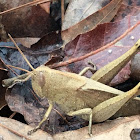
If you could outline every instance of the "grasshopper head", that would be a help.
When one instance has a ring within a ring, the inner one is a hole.
[[[45,85],[47,80],[46,79],[47,75],[47,71],[49,68],[45,66],[41,66],[37,68],[33,71],[32,80],[32,85],[33,89],[38,96],[42,98],[46,96],[46,91],[44,94],[45,89]]]

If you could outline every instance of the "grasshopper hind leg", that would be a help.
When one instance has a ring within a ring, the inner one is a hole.
[[[46,121],[49,116],[50,112],[51,113],[53,106],[53,105],[51,101],[49,101],[49,107],[46,112],[43,118],[40,123],[39,123],[37,127],[36,127],[32,130],[28,131],[28,135],[30,135],[35,132],[39,129],[40,129],[41,125]]]
[[[80,115],[89,115],[89,125],[88,132],[91,137],[92,135],[92,115],[93,117],[92,109],[90,108],[86,108],[82,109],[72,112],[67,113],[67,115],[71,116]]]

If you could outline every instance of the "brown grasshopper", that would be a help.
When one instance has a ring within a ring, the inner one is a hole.
[[[139,51],[140,45],[140,40],[128,51],[123,55],[117,59],[107,65],[98,71],[93,75],[91,79],[81,76],[85,71],[81,72],[80,75],[74,73],[64,72],[58,71],[45,66],[41,66],[35,69],[31,65],[26,58],[20,49],[10,35],[9,36],[17,48],[31,68],[33,70],[26,74],[19,76],[16,78],[7,79],[3,81],[3,86],[8,86],[13,85],[17,83],[27,81],[31,77],[32,85],[33,89],[38,96],[42,98],[45,97],[49,100],[49,107],[45,114],[43,119],[36,128],[30,131],[29,134],[30,134],[40,128],[42,124],[48,117],[53,107],[53,103],[57,103],[62,110],[69,116],[80,115],[84,119],[89,121],[89,129],[88,131],[91,136],[92,132],[92,122],[102,122],[108,119],[112,116],[127,102],[132,98],[138,94],[139,86],[140,88],[140,82],[131,90],[127,92],[123,92],[106,85],[105,84],[109,83],[112,79],[118,72],[131,58],[133,56]],[[113,97],[106,96],[106,95],[110,94],[116,94],[114,95],[120,94],[120,95]],[[102,71],[104,73],[102,76]],[[106,97],[102,98],[104,96]]]

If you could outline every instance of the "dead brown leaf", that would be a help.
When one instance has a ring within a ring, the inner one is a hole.
[[[131,117],[127,117],[118,119],[111,121],[107,121],[103,123],[97,124],[92,126],[93,128],[93,136],[91,137],[88,136],[88,128],[86,127],[80,129],[75,131],[70,131],[62,133],[57,134],[53,136],[54,140],[78,140],[76,139],[85,140],[131,140],[130,136],[131,130],[135,128],[139,128],[140,126],[140,116],[133,116]]]
[[[2,85],[2,79],[3,81],[6,77],[7,79],[7,71],[2,61],[0,59],[0,110],[7,104],[5,98],[5,94],[6,88],[3,88]]]
[[[100,10],[89,16],[80,22],[73,26],[63,31],[62,32],[62,39],[64,40],[64,44],[66,44],[75,38],[79,35],[92,30],[97,27],[97,25],[111,21],[112,19],[116,14],[120,6],[121,6],[122,0],[113,0],[103,8]]]
[[[23,140],[23,138],[27,139],[38,140],[76,140],[78,139],[83,140],[106,140],[110,139],[117,140],[131,140],[130,135],[132,129],[140,127],[140,116],[133,116],[131,117],[127,117],[118,119],[111,121],[107,121],[103,123],[97,124],[92,126],[93,128],[93,136],[91,137],[88,136],[88,131],[87,127],[82,128],[78,130],[70,131],[57,134],[56,134],[52,137],[48,134],[40,130],[37,131],[37,132],[30,136],[27,135],[27,132],[33,128],[29,126],[21,123],[12,119],[11,119],[0,117],[0,129],[1,135],[0,133],[0,138],[4,138],[4,140]]]
[[[88,62],[91,61],[95,64],[97,65],[98,69],[103,66],[117,58],[121,55],[128,50],[127,47],[133,46],[138,39],[140,38],[139,33],[140,24],[139,20],[140,18],[140,14],[139,14],[135,16],[128,16],[121,20],[112,23],[108,23],[102,24],[98,26],[93,30],[84,34],[80,35],[75,39],[66,45],[64,50],[65,52],[64,62],[60,63],[61,64],[52,65],[52,67],[66,66],[68,68],[63,68],[71,72],[78,73],[84,68],[88,66]],[[115,84],[121,83],[128,79],[130,75],[130,70],[128,65],[126,66],[124,70],[120,73],[112,83],[112,85],[117,85]],[[91,77],[92,75],[93,74],[89,72],[86,76]],[[115,42],[117,44],[114,46]],[[122,75],[125,74],[125,76]]]
[[[45,10],[49,15],[50,13],[50,3],[52,2],[48,2],[46,3],[40,4],[40,7]]]
[[[24,140],[22,139],[31,140],[53,140],[53,139],[50,135],[43,131],[39,130],[35,133],[32,135],[31,136],[27,135],[27,132],[31,130],[32,129],[34,129],[31,126],[27,125],[24,124],[15,120],[7,118],[1,117],[0,118],[0,139],[9,140]]]
[[[33,38],[27,37],[25,38],[14,38],[14,40],[18,43],[20,43],[24,46],[28,48],[32,47],[30,46],[36,43],[41,39],[39,38]]]
[[[131,68],[131,77],[136,80],[140,81],[140,54],[139,54],[135,55],[136,56],[132,59]]]
[[[19,10],[2,15],[2,18],[0,19],[0,23],[3,28],[2,29],[4,30],[0,30],[1,40],[5,40],[8,38],[5,38],[6,33],[10,33],[12,36],[16,38],[21,37],[41,37],[47,33],[58,29],[58,27],[56,23],[52,17],[51,18],[49,13],[48,13],[38,5],[38,6],[29,7],[23,8]],[[16,7],[25,3],[29,2],[30,0],[23,1],[17,0],[13,0],[12,2],[10,1],[4,1],[0,2],[0,7],[1,11],[2,11]],[[5,35],[4,33],[5,31]]]
[[[139,140],[140,138],[140,128],[134,128],[131,132],[130,136],[132,140]]]
[[[5,99],[5,96],[6,88],[3,88],[2,85],[2,80],[5,79],[7,74],[6,73],[8,72],[2,71],[0,69],[0,76],[1,74],[0,79],[0,111],[7,103]]]
[[[76,58],[96,50],[109,43],[120,36],[121,35],[126,32],[127,28],[128,29],[137,23],[139,19],[139,15],[136,19],[136,17],[132,17],[130,21],[128,17],[123,20],[113,23],[103,24],[99,26],[94,30],[88,32],[89,30],[88,29],[84,29],[87,33],[80,35],[74,40],[67,45],[65,49],[66,56],[64,60],[69,60],[73,58]],[[33,125],[37,125],[41,119],[47,107],[47,101],[45,100],[41,101],[39,100],[37,101],[35,96],[31,93],[32,91],[29,86],[30,85],[29,81],[23,85],[18,85],[13,88],[11,92],[6,95],[6,98],[9,105],[12,110],[19,112],[24,115],[27,122]],[[128,49],[127,46],[130,47],[131,43],[133,45],[136,40],[135,39],[139,38],[138,33],[139,29],[137,32],[136,29],[134,33],[138,36],[133,36],[133,34],[129,34],[132,35],[130,36],[123,35],[124,40],[121,40],[118,44],[113,46],[111,44],[110,48],[112,49],[104,50],[104,51],[102,55],[101,54],[101,52],[94,57],[94,59],[93,59],[89,57],[85,59],[85,58],[80,60],[84,62],[79,61],[65,67],[68,71],[74,71],[78,73],[81,69],[87,65],[88,59],[96,62],[101,62],[101,64],[105,64],[106,63],[100,60],[104,58],[108,58],[107,62],[113,61],[111,60],[116,58],[113,57],[117,55],[122,53]],[[48,35],[44,37],[35,45],[41,46],[42,44],[41,49],[45,46],[47,46],[48,55],[50,50],[51,52],[52,50],[52,45],[54,48],[60,45],[57,37],[55,38]],[[52,112],[51,116],[50,117],[49,127],[43,126],[43,128],[47,129],[48,132],[50,128],[51,133],[55,133],[54,127],[58,127],[57,132],[61,130],[62,131],[67,130],[59,127],[58,114],[56,116],[56,112]],[[132,100],[129,110],[128,108],[126,111],[127,105],[123,108],[122,108],[121,112],[125,115],[130,114],[138,114],[140,112],[138,107],[136,111],[135,109],[134,111],[134,107],[139,105],[139,103],[135,102],[135,105]],[[39,64],[36,64],[43,58],[40,54],[44,52],[44,50],[40,52],[39,53],[35,46],[32,46],[31,50],[32,48],[31,54],[34,54],[35,58],[31,56],[31,60],[34,60],[33,63],[35,67]],[[12,60],[14,64],[18,64],[17,63],[21,64],[21,60],[19,57],[18,62],[15,58],[19,56],[15,53],[12,57],[8,57],[8,59]],[[6,54],[10,55],[9,51],[2,50],[1,53],[5,57]],[[73,34],[77,34],[75,37],[78,35],[78,31],[76,27]],[[27,54],[25,55],[29,54],[27,49],[23,51]],[[119,112],[116,116],[121,116],[123,115]],[[36,59],[36,55],[40,56],[39,59]],[[116,6],[117,8],[113,12],[117,12],[118,7]],[[102,14],[101,11],[96,13],[97,14]],[[54,44],[53,43],[58,41],[58,43],[53,46]],[[101,22],[100,16],[98,23],[99,22]],[[46,54],[42,56],[45,57],[46,60]],[[113,0],[113,2],[119,2],[114,0]],[[112,11],[112,16],[112,18],[114,14]],[[49,45],[45,43],[48,41]],[[135,37],[131,39],[131,36]],[[114,54],[112,58],[111,54]],[[112,10],[112,7],[110,6],[111,10]],[[109,20],[108,18],[105,22]],[[103,56],[101,58],[98,56]],[[103,22],[104,18],[102,17]],[[118,51],[118,47],[120,48]],[[132,113],[132,109],[134,112]],[[55,124],[53,123],[56,122]],[[87,133],[87,128],[86,131]]]
[[[130,16],[134,16],[138,14],[139,14],[140,10],[139,0],[133,0],[129,1],[127,0],[123,0],[122,4],[117,13],[117,14],[113,20],[114,21],[121,20],[125,17],[129,15]]]
[[[99,10],[110,2],[110,0],[92,0],[94,1],[88,0],[83,0],[85,1],[81,0],[71,0],[66,11],[64,21],[62,26],[62,30],[68,29],[69,28],[79,22],[85,18],[86,18],[92,14]]]

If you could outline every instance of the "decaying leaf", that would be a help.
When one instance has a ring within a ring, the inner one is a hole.
[[[136,128],[132,130],[130,136],[132,140],[139,140],[140,138],[140,128]]]
[[[5,96],[6,88],[3,88],[2,85],[2,79],[3,81],[6,77],[7,79],[7,72],[6,68],[1,60],[0,61],[0,110],[7,104],[5,100]]]
[[[62,25],[62,30],[68,29],[69,28],[75,24],[79,22],[85,18],[89,16],[99,10],[111,1],[109,0],[99,0],[101,1],[96,0],[90,1],[92,0],[71,0],[66,11],[64,21]]]
[[[132,59],[131,68],[131,77],[136,80],[140,81],[140,54],[139,54],[135,55],[136,56]]]
[[[40,7],[45,10],[49,15],[50,11],[50,3],[52,2],[48,2],[46,3],[40,4]]]
[[[0,92],[1,90],[0,95],[0,111],[6,104],[7,106],[7,103],[5,99],[5,93],[6,89],[1,86],[0,87]],[[0,74],[2,74],[1,71]],[[0,83],[2,86],[1,82]]]
[[[125,33],[127,29],[134,25],[139,20],[139,16],[135,17],[133,16],[130,21],[128,17],[123,20],[116,22],[112,23],[104,24],[97,26],[97,24],[107,22],[113,18],[121,4],[121,0],[120,1],[112,0],[113,1],[94,15],[97,21],[94,25],[90,24],[91,25],[89,29],[87,29],[88,27],[84,28],[87,23],[91,23],[92,18],[88,19],[91,21],[87,22],[86,21],[89,17],[79,23],[67,30],[62,32],[62,36],[67,38],[65,38],[66,43],[72,40],[78,35],[79,35],[76,39],[71,42],[66,46],[64,51],[66,55],[64,60],[69,60],[73,58],[79,57],[97,49],[98,49],[114,40],[124,33]],[[41,100],[36,96],[32,90],[30,80],[24,84],[14,86],[14,88],[6,94],[6,99],[11,109],[20,113],[23,114],[26,120],[29,124],[34,126],[38,124],[42,118],[48,106],[46,99]],[[41,64],[49,61],[50,63],[52,59],[55,55],[57,59],[60,58],[56,51],[59,51],[60,55],[62,51],[58,49],[61,45],[60,33],[55,32],[57,34],[51,33],[46,35],[29,49],[24,49],[26,48],[21,47],[24,53],[31,62],[35,68]],[[80,70],[86,66],[88,61],[91,60],[95,63],[99,63],[99,67],[105,64],[101,59],[108,58],[106,64],[116,58],[113,56],[118,57],[117,55],[125,52],[132,45],[136,42],[137,36],[130,37],[134,34],[131,34],[131,36],[124,35],[122,40],[117,44],[113,46],[111,45],[110,49],[106,50],[95,55],[87,58],[81,59],[81,61],[72,64],[63,68],[70,71],[78,73]],[[16,66],[29,69],[19,54],[14,50],[7,50],[5,48],[0,50],[0,56],[5,60],[6,64],[10,64]],[[60,131],[66,131],[69,126],[59,126],[60,120],[59,122],[60,117],[54,110],[50,116],[50,120],[45,124],[48,124],[47,128],[45,125],[41,128],[45,128],[45,131],[49,132],[53,134]],[[130,114],[137,104],[137,102],[133,103],[134,101],[130,102],[131,106],[127,111],[125,108],[128,104],[121,110],[125,115]],[[136,114],[140,113],[139,108],[131,114]],[[121,112],[119,112],[114,117],[122,116]],[[17,73],[21,74],[24,73],[18,70]],[[56,104],[56,108],[63,114],[59,109]],[[85,33],[83,32],[87,32],[87,33],[80,35],[78,34]],[[94,31],[92,29],[98,26]],[[14,75],[14,74],[11,74],[11,78]],[[106,10],[107,6],[110,8]],[[41,49],[39,51],[37,46]],[[103,56],[100,59],[99,56]],[[87,130],[85,130],[87,135]],[[92,31],[88,32],[91,29]],[[105,12],[105,14],[101,15]],[[137,33],[136,31],[133,33]],[[70,33],[74,32],[74,34]],[[86,76],[90,76],[90,74]],[[78,27],[79,25],[80,29]]]
[[[18,43],[19,43],[28,48],[32,47],[30,46],[36,43],[41,39],[39,38],[33,38],[27,37],[25,38],[14,38],[14,40]]]
[[[35,44],[30,47],[32,48],[26,48],[19,44],[23,52],[35,68],[41,65],[42,65],[48,61],[53,57],[57,57],[60,61],[63,57],[63,53],[62,55],[60,46],[61,42],[61,38],[60,33],[53,32],[47,35],[46,34],[46,38],[42,38],[40,41]],[[8,46],[14,46],[13,43],[7,43],[1,42],[0,45],[0,55],[1,59],[5,62],[6,65],[10,65],[20,67],[24,69],[29,70],[29,68],[28,66],[24,61],[22,57],[16,48],[12,47],[11,48]],[[19,75],[24,73],[25,72],[14,69],[15,70],[18,75],[19,73]],[[12,75],[9,77],[15,76],[15,73],[14,76],[12,71],[11,73]],[[47,37],[49,36],[50,38]]]
[[[140,124],[140,116],[133,116],[131,117],[127,117],[118,119],[111,121],[107,121],[107,122],[94,125],[93,126],[93,136],[91,137],[90,138],[87,134],[87,128],[82,128],[78,130],[70,131],[57,134],[56,133],[53,137],[48,134],[47,133],[40,130],[39,130],[31,136],[27,135],[27,132],[32,129],[32,127],[28,125],[26,125],[12,119],[11,119],[0,117],[0,129],[1,135],[0,133],[0,138],[2,138],[5,140],[21,140],[25,139],[40,140],[71,140],[71,139],[75,140],[79,139],[84,140],[106,140],[111,139],[116,140],[120,139],[121,140],[131,140],[130,135],[131,131],[135,128],[139,128]]]
[[[112,121],[108,121],[103,123],[93,125],[93,136],[91,137],[90,138],[87,134],[87,129],[86,127],[75,131],[70,131],[62,133],[57,134],[53,136],[54,140],[72,140],[70,139],[77,140],[77,139],[84,140],[131,140],[130,136],[131,130],[135,128],[139,128],[140,126],[140,116],[134,116],[130,117],[120,118]]]
[[[8,13],[2,16],[0,20],[0,25],[3,27],[1,31],[0,29],[1,40],[6,40],[6,33],[8,33],[12,34],[12,36],[16,38],[19,37],[41,37],[47,33],[58,29],[58,26],[52,17],[51,18],[49,13],[48,13],[38,5],[36,6],[28,7],[17,10],[13,12]],[[0,3],[0,7],[1,11],[2,11],[13,8],[31,1],[31,0],[22,1],[18,0],[14,0],[12,1],[1,1]],[[5,34],[2,33],[5,32]]]
[[[89,16],[75,25],[63,31],[62,32],[62,39],[64,40],[64,44],[66,44],[75,38],[80,34],[82,34],[92,30],[97,27],[97,25],[111,21],[116,14],[122,2],[122,0],[113,0],[103,8],[100,10]]]
[[[115,17],[113,20],[114,21],[121,20],[125,17],[129,15],[129,16],[133,16],[139,14],[140,10],[140,8],[138,0],[132,0],[131,2],[127,0],[123,0],[122,4]]]
[[[32,129],[32,127],[28,125],[26,125],[22,123],[12,119],[1,117],[0,118],[0,139],[3,140],[24,140],[22,139],[31,140],[53,140],[53,138],[48,134],[40,130],[36,133],[32,135],[31,136],[27,135],[27,132]]]
[[[103,66],[115,59],[125,52],[131,46],[139,39],[138,33],[140,26],[139,24],[140,14],[139,14],[135,16],[128,16],[121,20],[112,23],[108,23],[102,24],[98,26],[93,30],[87,33],[80,35],[75,39],[66,45],[64,51],[65,51],[65,55],[64,60],[66,62],[64,66],[67,65],[67,68],[63,68],[71,72],[78,73],[85,67],[88,66],[88,62],[92,62],[97,65],[98,69]],[[118,75],[123,75],[125,72],[125,78],[121,76],[120,76],[113,81],[113,85],[124,82],[124,81],[128,79],[130,74],[129,66],[128,65],[122,74],[121,73]],[[89,72],[87,75],[89,78],[93,74]],[[56,64],[57,67],[60,64]],[[55,65],[51,66],[55,68]],[[60,66],[63,66],[61,63]],[[115,46],[112,45],[116,44],[115,45]],[[116,52],[117,54],[114,53]]]
[[[113,47],[104,50],[96,54],[85,59],[71,64],[67,66],[68,71],[71,71],[75,73],[79,73],[83,68],[88,66],[91,67],[89,64],[89,62],[90,62],[96,65],[97,69],[99,69],[109,63],[116,59],[130,49],[130,47],[124,46],[111,46]],[[116,85],[125,81],[130,77],[130,72],[131,74],[130,68],[130,64],[127,64],[115,77],[111,83],[110,85]],[[84,75],[90,78],[91,77],[93,73],[92,73],[89,71]]]

